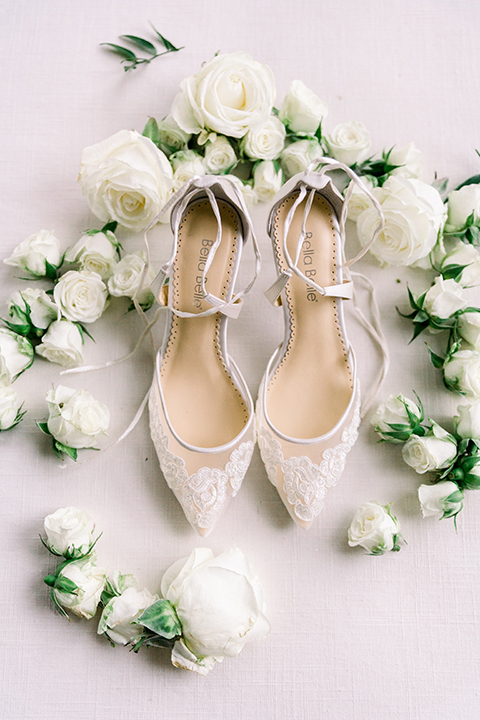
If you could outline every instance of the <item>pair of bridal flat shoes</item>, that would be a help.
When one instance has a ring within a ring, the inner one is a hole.
[[[164,340],[158,353],[149,402],[151,434],[166,481],[175,494],[192,526],[202,537],[209,533],[231,498],[237,494],[250,463],[256,439],[268,474],[293,520],[306,529],[321,511],[326,491],[336,483],[344,468],[346,457],[357,437],[360,420],[360,394],[354,353],[346,335],[342,301],[352,297],[352,281],[344,276],[348,264],[344,256],[344,229],[347,203],[324,170],[340,166],[323,157],[321,171],[315,172],[312,166],[282,187],[282,197],[273,205],[268,226],[279,276],[266,295],[272,303],[283,306],[286,337],[271,358],[261,384],[256,411],[245,380],[227,350],[227,319],[236,318],[260,268],[260,254],[251,221],[240,191],[226,178],[214,176],[193,177],[175,194],[165,210],[171,209],[171,225],[174,237],[173,254],[158,276],[159,300],[168,310]],[[257,260],[254,276],[246,289],[234,290],[243,247],[250,240]]]

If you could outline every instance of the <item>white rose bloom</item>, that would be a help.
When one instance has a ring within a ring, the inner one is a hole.
[[[34,356],[33,346],[28,339],[15,333],[5,329],[0,329],[0,353],[3,357],[6,367],[3,373],[8,372],[12,381],[25,370],[29,368],[33,362]]]
[[[89,557],[69,563],[60,571],[60,577],[64,577],[76,584],[79,589],[77,593],[68,593],[55,589],[53,591],[57,602],[63,607],[69,610],[81,618],[90,619],[95,615],[100,598],[105,585],[105,573],[104,569],[96,567],[93,557]]]
[[[182,627],[184,644],[197,659],[212,658],[218,660],[237,655],[249,641],[268,635],[271,627],[264,614],[264,604],[260,586],[242,552],[235,548],[215,558],[211,550],[202,548],[194,550],[190,556],[175,563],[164,575],[161,585],[162,595],[173,604]],[[174,664],[181,663],[181,653],[177,652],[171,656]],[[185,663],[181,667],[202,672],[201,665],[192,667]]]
[[[447,381],[455,386],[457,391],[469,397],[476,398],[480,398],[480,353],[476,351],[466,350],[459,350],[453,354],[449,360],[444,364],[444,376]]]
[[[465,405],[459,405],[457,408],[457,414],[453,419],[456,434],[461,438],[469,438],[480,439],[480,400],[476,400]]]
[[[111,295],[117,297],[126,297],[133,298],[139,288],[142,275],[145,265],[145,256],[143,252],[125,255],[123,259],[117,264],[114,273],[108,283],[108,289]],[[155,275],[150,266],[143,283],[143,287],[136,296],[139,303],[142,304],[146,303],[151,295],[150,285],[154,279]]]
[[[81,333],[78,327],[67,319],[61,319],[52,323],[43,337],[41,344],[36,347],[37,354],[49,361],[60,365],[64,367],[70,367],[78,365],[83,362],[82,349],[83,342]]]
[[[133,574],[122,574],[117,570],[112,573],[107,573],[107,580],[109,584],[113,590],[116,594],[120,595],[128,588],[132,588],[139,591],[138,581]]]
[[[418,150],[413,142],[411,142],[399,148],[395,147],[389,153],[389,164],[401,166],[392,171],[391,175],[401,175],[407,178],[421,178],[422,174],[424,154]]]
[[[480,184],[471,184],[463,187],[459,190],[452,191],[448,196],[448,215],[445,227],[445,232],[454,232],[462,229],[465,225],[467,219],[473,212],[475,221],[480,217]]]
[[[179,189],[190,179],[195,176],[201,176],[205,175],[205,168],[201,157],[199,156],[193,161],[188,161],[178,166],[173,175],[173,185],[175,192]]]
[[[19,400],[16,391],[10,387],[0,387],[0,431],[5,431],[9,429],[14,425],[22,403]]]
[[[296,134],[315,134],[318,127],[328,114],[328,107],[326,103],[319,98],[299,80],[294,80],[291,84],[288,92],[280,109],[279,116],[280,120],[288,127],[290,131]]]
[[[428,255],[435,245],[444,219],[445,207],[437,190],[421,180],[407,179],[400,176],[390,176],[381,188],[375,188],[373,193],[381,204],[385,220],[385,227],[378,235],[370,251],[380,262],[400,266],[410,266]],[[357,232],[361,244],[366,245],[371,239],[380,222],[377,210],[373,206],[360,214],[357,223]]]
[[[183,165],[187,163],[193,163],[199,159],[203,162],[201,155],[195,151],[190,149],[181,150],[172,154],[169,159],[174,172]]]
[[[480,254],[476,248],[459,240],[455,245],[445,256],[442,261],[441,270],[443,271],[452,265],[466,266],[457,280],[462,286],[467,287],[478,285],[480,278]]]
[[[350,547],[360,546],[373,554],[383,554],[393,550],[399,535],[400,527],[398,521],[390,514],[388,506],[384,506],[377,502],[374,501],[365,503],[356,510],[348,531],[348,543]]]
[[[212,130],[221,134],[238,138],[242,137],[252,128],[265,122],[271,113],[275,97],[275,83],[273,73],[268,66],[255,61],[250,55],[244,52],[237,52],[229,54],[221,54],[204,64],[198,73],[183,80],[180,86],[181,91],[174,100],[172,108],[172,115],[178,124],[185,132],[197,134],[204,129]]]
[[[46,517],[44,521],[44,527],[47,537],[47,545],[53,550],[61,555],[77,551],[80,553],[87,553],[94,540],[94,523],[90,515],[85,511],[69,506],[70,507],[61,508]]]
[[[281,158],[281,164],[287,178],[289,178],[305,170],[309,163],[316,159],[320,159],[323,154],[320,144],[316,139],[307,139],[294,142],[287,146],[282,153]]]
[[[480,313],[474,312],[467,312],[459,316],[458,329],[459,335],[479,352],[480,352]]]
[[[363,211],[371,207],[372,207],[372,202],[363,189],[358,186],[358,184],[351,181],[352,193],[348,203],[348,219],[354,222],[356,222]],[[362,183],[371,193],[373,191],[374,187],[373,183],[366,177],[361,177]]]
[[[251,129],[244,137],[242,141],[242,146],[244,151],[249,158],[254,159],[272,160],[278,158],[284,147],[286,132],[285,127],[281,121],[275,116],[271,116],[264,125]]]
[[[237,159],[234,149],[225,136],[216,136],[214,140],[206,142],[205,151],[204,165],[207,173],[212,174],[218,174],[224,172],[230,168],[236,163]]]
[[[370,134],[362,123],[358,121],[347,121],[336,126],[330,135],[326,137],[327,146],[331,157],[349,166],[359,162],[365,159],[371,146]]]
[[[115,643],[125,645],[139,639],[143,631],[143,625],[133,623],[138,619],[148,607],[159,599],[157,595],[152,595],[146,588],[141,591],[129,586],[120,596],[113,597],[104,608],[98,627],[98,634],[105,634]]]
[[[453,279],[445,280],[441,275],[436,277],[434,283],[428,291],[424,299],[423,306],[424,311],[431,316],[443,319],[449,318],[451,315],[467,306],[467,302],[463,295],[463,287]]]
[[[438,470],[447,468],[454,459],[457,453],[457,446],[454,438],[442,428],[434,422],[432,429],[423,437],[412,435],[405,444],[402,450],[402,455],[405,462],[419,474],[423,474],[430,471]]]
[[[403,442],[400,440],[396,440],[384,434],[392,432],[391,424],[398,424],[410,426],[410,422],[405,405],[407,406],[409,410],[416,418],[420,423],[421,413],[419,407],[410,399],[402,395],[395,396],[390,395],[385,403],[381,403],[371,419],[371,424],[375,430],[383,439],[387,439],[391,442]]]
[[[65,446],[78,449],[96,447],[99,436],[106,435],[110,420],[110,414],[107,407],[93,398],[91,394],[84,390],[76,390],[59,385],[56,389],[50,390],[46,396],[49,410],[48,429],[54,438]]]
[[[85,233],[73,247],[68,249],[65,256],[67,262],[80,264],[80,269],[92,272],[96,272],[103,280],[107,280],[111,276],[116,263],[118,243],[113,232],[107,230],[106,232],[90,233]]]
[[[167,158],[155,145],[151,140],[134,131],[123,130],[102,142],[84,149],[82,155],[79,182],[93,213],[104,222],[114,220],[124,227],[136,231],[144,230],[158,214],[168,199],[172,186],[172,170]]]
[[[46,274],[46,261],[54,267],[59,267],[61,259],[60,244],[57,238],[53,235],[53,231],[42,230],[30,236],[17,246],[10,257],[4,260],[4,263],[11,266],[18,267],[36,277],[44,277]]]
[[[282,186],[283,174],[281,169],[276,170],[273,161],[266,160],[259,163],[256,167],[253,174],[254,184],[254,190],[260,202],[266,202],[272,200]]]
[[[14,307],[12,306],[17,305],[22,311],[26,312],[26,303],[30,308],[30,316],[31,322],[35,328],[42,331],[48,328],[50,324],[60,316],[60,310],[51,298],[44,290],[31,288],[27,288],[21,291],[14,291],[11,295],[7,302],[8,312],[14,323],[16,318]]]
[[[95,272],[81,271],[69,271],[62,276],[54,288],[54,299],[65,318],[74,322],[89,324],[100,318],[105,308],[108,294],[106,286],[99,275]]]
[[[0,352],[0,388],[8,387],[11,384],[12,380],[11,374],[7,366],[6,360]]]
[[[450,517],[460,511],[463,506],[463,492],[459,490],[458,485],[451,481],[442,481],[432,485],[421,484],[418,490],[418,495],[421,507],[423,517],[434,517],[441,520],[445,514]],[[449,499],[453,496],[453,500]]]
[[[251,184],[247,183],[243,183],[241,179],[234,175],[225,175],[224,177],[234,184],[242,194],[247,206],[251,208],[252,206],[256,205],[258,201],[258,197],[254,189]]]
[[[179,126],[172,116],[168,115],[164,120],[158,121],[159,139],[159,145],[161,150],[168,156],[172,153],[182,150],[186,147],[191,137],[191,134],[184,132]]]

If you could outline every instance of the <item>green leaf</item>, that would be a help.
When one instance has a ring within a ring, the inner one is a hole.
[[[432,184],[432,188],[433,186],[441,195],[446,192],[448,184],[448,178],[446,177],[444,178],[439,178],[441,179],[435,178],[435,179]]]
[[[437,354],[427,345],[431,361],[435,368],[439,369],[443,368],[446,359]]]
[[[110,232],[115,233],[116,229],[117,229],[118,223],[117,221],[110,221],[102,227],[100,232],[105,233]]]
[[[469,265],[456,265],[452,264],[447,266],[446,268],[441,271],[441,274],[445,280],[451,279],[456,280],[460,277],[463,271]]]
[[[37,427],[45,434],[47,435],[51,435],[51,434],[48,428],[48,423],[46,422],[36,422]]]
[[[44,579],[44,583],[53,588],[55,585],[55,584],[57,577],[56,575],[47,575]]]
[[[54,585],[55,589],[61,592],[69,594],[78,594],[79,587],[72,581],[70,579],[63,576],[57,576]]]
[[[409,343],[413,342],[422,332],[428,328],[429,324],[429,322],[426,322],[422,323],[414,323],[414,330],[413,335]]]
[[[322,138],[322,124],[320,121],[320,123],[314,134],[314,135],[318,140],[321,144]]]
[[[162,35],[160,33],[153,25],[154,24],[150,23],[151,26],[153,30],[154,30],[161,42],[168,51],[175,52],[180,50],[183,48],[178,48],[175,46],[168,40]]]
[[[61,457],[61,453],[65,453],[68,456],[73,460],[76,461],[78,457],[78,453],[77,449],[67,446],[54,439],[53,440],[54,450],[59,457]]]
[[[151,630],[158,635],[165,638],[170,639],[182,634],[182,628],[173,605],[169,601],[164,599],[160,599],[145,610],[145,612],[140,616],[136,622]]]
[[[45,259],[45,276],[49,279],[53,281],[57,280],[57,267],[52,265]]]
[[[478,174],[469,178],[456,187],[455,190],[458,190],[465,186],[473,184],[480,184],[480,175]]]
[[[466,236],[468,240],[471,244],[476,245],[480,244],[480,229],[476,226],[472,225],[474,226],[469,227],[467,231]]]
[[[156,145],[158,145],[160,141],[160,134],[157,121],[154,117],[150,117],[147,122],[143,130],[142,135],[150,139]]]
[[[105,46],[109,48],[113,53],[118,55],[124,59],[135,63],[138,59],[136,55],[129,49],[119,45],[111,43],[100,43],[101,46]]]
[[[151,54],[156,56],[156,49],[152,43],[140,37],[132,35],[121,35],[120,38],[121,39],[129,41],[132,45],[139,49],[143,51]]]

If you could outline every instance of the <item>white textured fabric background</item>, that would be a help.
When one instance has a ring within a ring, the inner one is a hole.
[[[480,712],[479,548],[480,494],[469,493],[456,535],[452,523],[422,520],[415,494],[420,478],[405,466],[396,447],[379,445],[366,421],[340,484],[330,492],[322,515],[308,533],[295,527],[266,477],[257,451],[241,491],[206,542],[195,536],[160,474],[145,416],[125,443],[80,465],[62,470],[33,421],[45,417],[44,393],[59,380],[59,369],[40,360],[15,384],[29,413],[18,429],[0,436],[0,623],[0,715],[7,720],[188,720],[318,720],[448,720],[473,720]],[[291,80],[300,78],[330,105],[326,130],[347,119],[359,119],[370,129],[374,151],[413,140],[426,155],[426,179],[448,175],[452,186],[479,170],[480,46],[480,7],[475,0],[300,0],[296,3],[268,0],[179,0],[175,2],[87,0],[1,1],[0,191],[2,218],[0,256],[5,258],[22,239],[41,228],[53,229],[66,246],[76,241],[81,231],[96,224],[76,182],[81,150],[124,128],[142,129],[147,117],[167,114],[180,81],[216,52],[243,49],[273,68],[280,103]],[[149,649],[136,656],[97,637],[95,620],[67,623],[55,614],[42,579],[55,565],[37,540],[45,515],[66,504],[88,509],[104,534],[97,549],[104,565],[134,573],[153,593],[170,563],[203,543],[218,552],[237,544],[247,555],[265,585],[272,635],[215,668],[206,679],[172,668],[166,651]],[[362,265],[377,287],[393,363],[380,399],[391,393],[419,391],[429,413],[442,422],[454,412],[455,400],[443,390],[421,339],[407,347],[411,329],[394,311],[405,299],[405,280],[420,290],[425,282],[420,271],[380,270],[370,259]],[[230,347],[255,393],[267,360],[281,336],[281,318],[261,296],[273,277],[273,262],[264,229],[267,207],[254,212],[264,255],[264,269],[239,321],[231,324]],[[112,409],[114,437],[128,424],[149,384],[152,368],[147,346],[133,360],[112,370],[69,378],[64,384],[88,389]],[[398,554],[373,559],[347,547],[346,531],[355,507],[370,499],[393,502],[409,544]],[[184,50],[129,74],[98,45],[123,33],[146,34],[149,21]],[[131,347],[140,330],[136,318],[112,307],[92,329],[98,342],[85,344],[86,363],[118,357]],[[379,361],[362,331],[350,323],[365,386]],[[0,305],[19,284],[12,269],[0,265]],[[157,261],[170,255],[168,233],[162,233],[153,253]],[[122,234],[127,249],[140,249],[140,239]]]

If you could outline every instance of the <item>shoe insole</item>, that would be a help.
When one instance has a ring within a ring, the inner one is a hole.
[[[338,318],[338,304],[341,300],[324,296],[293,274],[285,289],[290,318],[289,341],[284,356],[267,388],[267,411],[272,424],[282,433],[293,438],[310,439],[324,435],[332,429],[344,414],[352,395],[353,381],[345,345]],[[335,228],[333,209],[323,197],[316,194],[306,224],[306,232],[298,262],[299,269],[321,287],[337,284],[337,260],[341,255],[338,234]],[[282,250],[284,221],[298,193],[294,193],[284,201],[278,209],[274,224],[274,239],[278,265],[282,271],[288,268]],[[288,232],[287,246],[291,259],[295,260],[298,240],[300,235],[306,199],[297,209]]]
[[[183,318],[173,315],[172,326],[161,369],[162,386],[167,410],[173,428],[181,439],[194,446],[205,448],[215,447],[228,443],[238,435],[248,421],[248,412],[244,401],[225,366],[219,336],[222,317],[220,313],[200,318]],[[178,246],[173,271],[173,307],[182,311],[201,313],[212,306],[203,299],[201,280],[207,258],[216,238],[218,226],[216,218],[208,200],[201,200],[188,207],[179,229]],[[239,217],[228,204],[219,201],[222,224],[222,239],[206,277],[206,290],[217,297],[226,299],[233,269],[239,233]]]

